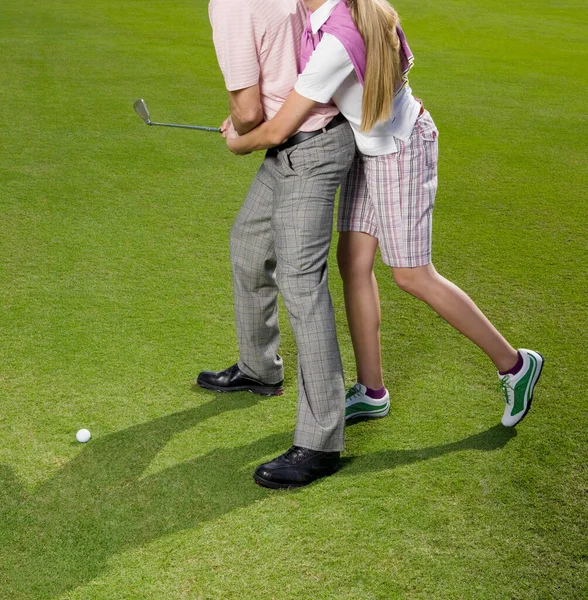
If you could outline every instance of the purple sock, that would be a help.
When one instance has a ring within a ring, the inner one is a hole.
[[[510,369],[506,371],[499,371],[499,374],[502,376],[509,374],[510,375],[515,375],[519,372],[523,365],[523,358],[519,351],[517,353],[518,359],[516,364]]]
[[[374,399],[382,399],[386,394],[386,389],[387,388],[383,387],[378,390],[375,390],[370,388],[366,388],[366,395],[371,398]]]

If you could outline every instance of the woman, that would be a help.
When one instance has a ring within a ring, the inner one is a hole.
[[[275,117],[244,136],[238,136],[227,121],[222,128],[229,149],[237,154],[273,147],[279,158],[288,163],[288,148],[280,146],[295,132],[309,110],[317,103],[333,100],[353,128],[358,152],[341,193],[338,221],[339,232],[338,263],[343,281],[346,309],[355,355],[358,381],[346,394],[346,418],[385,416],[389,411],[389,394],[383,383],[380,344],[380,303],[373,268],[376,251],[379,245],[384,263],[390,266],[394,280],[399,287],[425,302],[448,322],[482,349],[496,365],[506,405],[502,420],[504,426],[514,426],[526,415],[530,407],[534,388],[542,370],[543,358],[538,352],[524,349],[515,350],[495,328],[466,294],[436,271],[431,261],[431,217],[437,185],[437,130],[431,116],[413,96],[407,78],[413,58],[394,9],[384,0],[305,0],[310,15],[301,45],[301,74],[295,88]]]

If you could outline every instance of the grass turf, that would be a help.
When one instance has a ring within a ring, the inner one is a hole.
[[[233,157],[215,134],[145,127],[131,109],[134,99],[144,96],[155,120],[217,125],[227,113],[227,100],[210,39],[205,2],[3,1],[0,7],[0,407],[0,599],[330,599],[583,598],[587,596],[586,376],[582,357],[587,326],[586,169],[585,33],[588,22],[585,3],[541,0],[511,3],[452,0],[427,4],[407,0],[397,5],[417,59],[411,82],[441,128],[440,188],[435,216],[434,260],[438,269],[468,292],[514,345],[538,348],[548,359],[531,414],[516,431],[497,426],[502,410],[490,361],[424,306],[395,289],[385,267],[376,266],[382,296],[385,375],[394,400],[389,418],[349,426],[344,467],[336,476],[292,493],[270,492],[252,484],[253,467],[290,446],[296,408],[295,344],[282,309],[283,351],[287,366],[285,396],[265,399],[243,394],[217,396],[191,386],[199,369],[228,367],[236,357],[227,233],[261,156]],[[331,282],[348,382],[353,383],[353,361],[336,267],[332,259]],[[73,440],[78,428],[89,427],[94,439],[83,447]]]

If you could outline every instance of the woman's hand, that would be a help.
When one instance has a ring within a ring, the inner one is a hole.
[[[235,131],[235,135],[231,135],[226,138],[227,148],[233,153],[237,155],[243,155],[250,154],[252,150],[243,150],[243,142],[239,135]]]

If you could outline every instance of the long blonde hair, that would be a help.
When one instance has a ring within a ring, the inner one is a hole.
[[[400,49],[400,43],[396,30],[399,19],[397,12],[386,0],[347,0],[351,15],[366,45],[366,69],[364,81],[361,130],[368,131],[377,123],[388,119],[392,116],[394,94],[402,79],[399,53]]]

